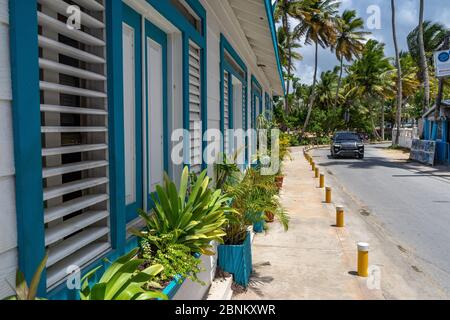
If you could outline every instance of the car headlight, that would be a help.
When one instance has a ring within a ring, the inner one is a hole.
[[[340,144],[336,144],[335,143],[334,148],[337,149],[341,148],[341,145]]]

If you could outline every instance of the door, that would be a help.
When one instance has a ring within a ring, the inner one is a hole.
[[[147,109],[147,140],[148,144],[147,151],[147,173],[148,171],[147,183],[148,197],[152,193],[156,191],[156,186],[163,183],[163,179],[164,171],[167,171],[167,149],[168,143],[167,120],[167,35],[157,27],[148,21],[146,21],[146,72],[147,81],[146,85]],[[153,202],[148,198],[148,204]]]
[[[128,6],[124,5],[123,12],[123,65],[124,131],[125,173],[126,221],[128,223],[138,217],[137,210],[143,207],[143,178],[142,174],[143,162],[142,157],[143,153],[142,142],[142,75],[141,68],[142,64],[141,29],[141,16]]]

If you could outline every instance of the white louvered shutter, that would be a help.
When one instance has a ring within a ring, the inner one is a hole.
[[[105,17],[103,0],[73,0],[69,3],[77,5],[81,8],[81,30],[72,30],[66,25],[69,2],[61,0],[38,0],[39,45],[40,51],[39,64],[40,68],[42,156],[43,166],[45,243],[49,256],[47,264],[47,285],[50,289],[62,282],[67,275],[67,267],[74,265],[82,267],[91,262],[110,249],[108,170],[108,123],[107,100],[105,30]]]
[[[201,89],[201,51],[199,47],[190,40],[189,49],[189,98],[190,124],[191,142],[190,149],[191,171],[197,173],[201,172],[202,156],[202,126]]]
[[[224,74],[224,133],[223,131],[224,137],[224,153],[227,154],[229,153],[229,138],[228,134],[229,124],[229,73],[225,71]]]

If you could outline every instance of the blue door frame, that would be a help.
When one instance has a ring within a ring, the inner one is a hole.
[[[159,28],[147,20],[145,22],[145,32],[146,38],[149,38],[161,45],[163,53],[162,52],[163,62],[163,131],[164,171],[168,173],[168,164],[169,160],[168,155],[169,149],[168,112],[168,89],[167,83],[168,79],[167,74],[168,74],[167,53],[167,34]],[[147,99],[146,104],[146,119],[148,133],[150,130],[150,126],[148,114],[149,107],[148,102],[149,102],[148,83],[149,80],[146,76],[146,95]],[[150,141],[147,141],[147,150],[149,150],[150,157],[147,160],[147,172],[150,172],[150,164],[151,158]],[[153,207],[152,202],[151,195],[148,191],[147,197],[147,201],[149,208]],[[145,63],[147,68],[149,64],[148,57],[148,50],[147,43],[145,43],[146,49]],[[147,190],[149,190],[152,181],[147,181]]]
[[[242,101],[243,130],[247,131],[247,118],[246,116],[248,111],[247,102],[247,90],[248,74],[247,67],[237,52],[223,34],[221,34],[220,41],[220,94],[221,98],[220,109],[220,115],[221,122],[220,126],[222,134],[225,134],[224,115],[224,85],[225,71],[229,73],[228,83],[232,85],[232,76],[234,76],[241,81],[243,92]],[[233,103],[233,90],[229,90],[229,129],[234,129],[234,117],[233,112],[234,108]],[[232,65],[227,62],[225,58],[225,53],[228,53],[242,70],[244,72],[244,76],[241,75],[239,71]],[[248,156],[248,151],[246,147],[245,151],[245,160]],[[246,136],[244,144],[247,147],[248,140]],[[224,141],[223,140],[221,146],[222,152],[224,149]]]
[[[256,129],[256,120],[257,118],[256,113],[258,107],[260,115],[262,112],[263,101],[262,100],[262,88],[260,84],[254,76],[252,75],[251,79],[252,97],[252,116],[251,121],[253,130],[254,129]],[[256,97],[258,97],[259,104],[257,107],[256,102]]]
[[[130,222],[138,217],[138,209],[143,209],[143,176],[142,172],[143,164],[143,143],[142,138],[143,134],[142,121],[142,63],[142,26],[141,22],[142,17],[135,11],[127,5],[123,4],[123,22],[134,29],[135,61],[135,121],[136,159],[136,190],[136,201],[133,203],[126,206],[126,223]]]

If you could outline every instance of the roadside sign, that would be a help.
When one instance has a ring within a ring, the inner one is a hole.
[[[436,72],[436,77],[440,78],[445,77],[449,77],[450,75],[450,50],[441,50],[443,51],[438,51],[434,53]]]

